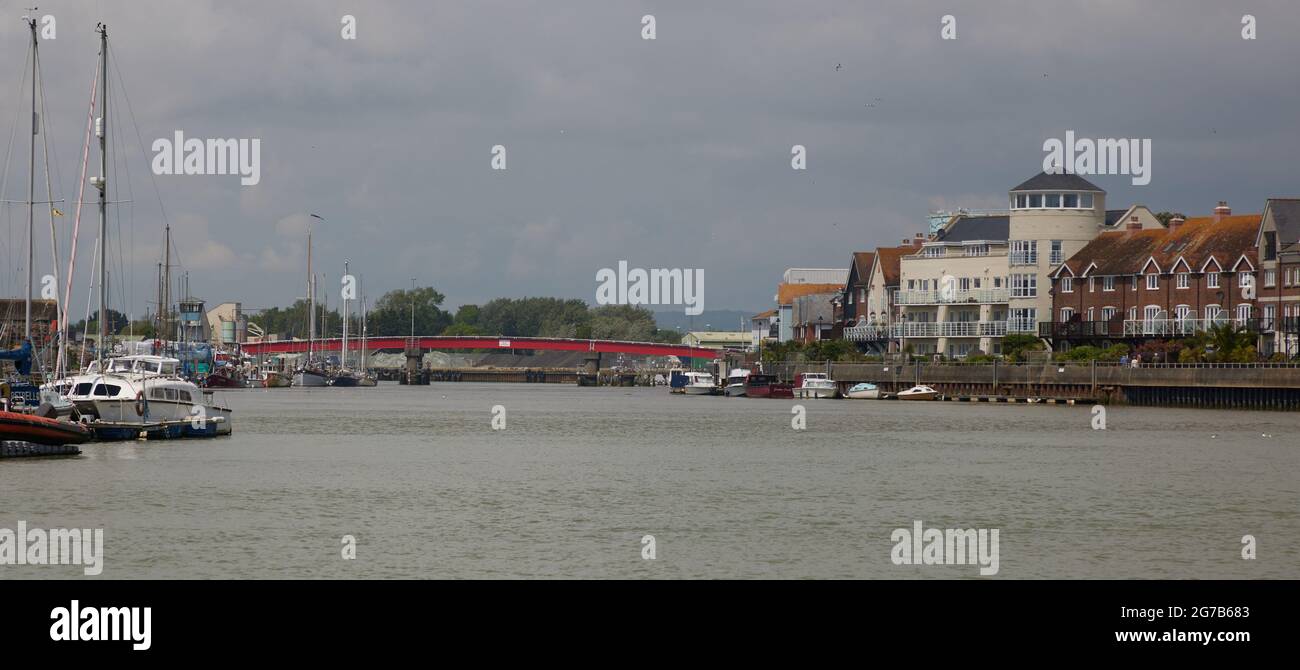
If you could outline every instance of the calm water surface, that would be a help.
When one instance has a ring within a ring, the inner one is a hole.
[[[79,459],[0,460],[0,526],[105,528],[104,578],[501,578],[512,577],[973,578],[975,566],[895,566],[890,560],[891,532],[921,519],[930,528],[1000,528],[1000,578],[1300,578],[1300,414],[1110,407],[1107,431],[1091,431],[1089,407],[807,400],[807,430],[790,429],[792,401],[671,396],[663,389],[459,383],[409,388],[247,390],[217,394],[235,409],[234,437],[210,440],[87,445]],[[75,567],[0,566],[0,578],[82,578]],[[656,537],[657,560],[642,560],[640,539],[647,533]],[[1256,536],[1259,559],[1241,560],[1241,537]],[[342,561],[340,537],[356,537],[358,559]],[[491,430],[494,405],[506,408],[506,430]]]

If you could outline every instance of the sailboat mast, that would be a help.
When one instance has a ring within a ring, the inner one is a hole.
[[[34,212],[35,144],[38,131],[37,102],[37,54],[38,42],[35,18],[28,17],[26,20],[30,29],[32,49],[31,114],[31,133],[30,140],[28,218],[26,291],[25,306],[25,338],[30,341],[32,337],[32,309],[34,249]]]
[[[341,363],[342,369],[347,369],[348,360],[347,356],[348,322],[348,300],[345,292],[342,299],[342,322]],[[348,261],[345,259],[345,268],[344,281],[347,281],[349,266]]]
[[[99,343],[96,349],[101,371],[103,367],[104,351],[108,341],[106,261],[107,249],[106,237],[107,227],[106,200],[107,194],[106,185],[108,164],[107,155],[108,105],[107,72],[107,26],[101,23],[98,31],[101,36],[101,61],[100,65],[101,89],[100,113],[97,131],[101,152],[100,161],[101,175],[97,186],[99,190],[99,271],[100,275],[99,290]]]
[[[162,306],[164,317],[164,327],[160,338],[163,342],[164,352],[166,349],[166,342],[170,339],[171,325],[170,302],[171,302],[170,283],[170,224],[165,226],[164,278],[164,302]]]
[[[316,295],[315,284],[315,276],[313,272],[312,261],[312,235],[309,227],[307,243],[307,267],[309,275],[308,287],[309,297],[309,335],[306,364],[310,364],[314,341],[316,334],[316,323],[315,300]]]
[[[368,331],[366,318],[367,314],[367,310],[366,297],[364,293],[364,285],[362,279],[361,286],[361,340],[360,367],[363,374],[367,371],[367,339]]]

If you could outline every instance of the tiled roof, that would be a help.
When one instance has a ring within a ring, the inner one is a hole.
[[[870,278],[870,272],[875,256],[875,252],[854,252],[853,257],[854,270],[859,283],[863,283],[868,282]]]
[[[1285,249],[1300,241],[1300,199],[1293,199],[1271,198],[1267,204],[1267,208],[1271,214],[1277,230],[1278,249]]]
[[[1188,218],[1185,223],[1172,229],[1128,230],[1103,232],[1068,260],[1065,265],[1076,276],[1082,276],[1089,265],[1096,264],[1090,275],[1119,275],[1140,273],[1150,259],[1154,259],[1164,273],[1169,273],[1181,257],[1195,273],[1212,257],[1227,271],[1244,254],[1254,263],[1256,256],[1255,239],[1261,214],[1227,215],[1216,223],[1213,216]]]
[[[826,293],[840,293],[845,287],[841,284],[789,284],[783,283],[778,286],[777,304],[782,305],[790,305],[795,298],[811,294]]]
[[[753,320],[768,318],[778,315],[778,310],[774,309],[771,309],[755,315],[750,318]]]
[[[876,252],[877,261],[881,266],[886,286],[899,286],[901,275],[901,257],[917,252],[911,244],[897,247],[886,247],[878,248]]]
[[[1049,174],[1042,172],[1010,190],[1014,192],[1023,191],[1056,190],[1104,192],[1102,189],[1076,174],[1070,173]]]

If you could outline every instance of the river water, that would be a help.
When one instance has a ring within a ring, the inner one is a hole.
[[[831,400],[781,400],[672,396],[661,388],[583,388],[555,385],[445,383],[410,388],[386,384],[374,389],[280,389],[219,392],[217,398],[235,408],[234,436],[207,440],[86,445],[81,458],[0,460],[0,528],[104,528],[104,578],[979,578],[977,565],[895,565],[891,533],[901,527],[998,529],[1000,578],[1300,578],[1300,414],[1110,407],[1105,430],[1093,430],[1089,407]],[[84,578],[79,567],[0,565],[0,578]],[[791,428],[795,404],[806,407],[806,430]],[[1242,559],[1244,535],[1253,535],[1258,558]],[[342,559],[343,536],[355,538],[356,559]],[[493,430],[494,405],[504,409],[505,429]],[[643,559],[645,535],[653,535],[654,560]]]

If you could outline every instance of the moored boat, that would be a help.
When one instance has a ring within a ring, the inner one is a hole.
[[[865,382],[854,385],[844,393],[845,397],[851,399],[878,399],[880,396],[880,390],[875,384]]]
[[[898,393],[896,396],[899,400],[933,400],[938,396],[938,392],[929,386],[919,385]]]
[[[715,393],[717,389],[713,375],[705,372],[699,372],[691,371],[684,373],[687,382],[683,388],[684,393],[690,395],[711,395]]]
[[[746,381],[746,396],[750,398],[793,398],[793,386],[789,383],[779,381],[775,375],[759,374],[750,374]]]
[[[837,384],[824,373],[801,373],[798,377],[795,389],[795,396],[801,398],[838,398],[839,392]]]
[[[747,391],[746,381],[750,375],[750,370],[737,368],[730,371],[728,375],[727,383],[725,387],[725,395],[729,397],[734,396],[745,396]]]
[[[91,436],[90,430],[80,423],[6,411],[0,411],[0,440],[25,442],[48,445],[79,444],[88,441]]]
[[[294,373],[291,384],[295,387],[325,387],[328,383],[328,376],[322,371],[311,368],[303,368]]]
[[[264,372],[263,383],[263,388],[284,388],[291,386],[291,379],[287,376],[277,371],[272,370]]]

